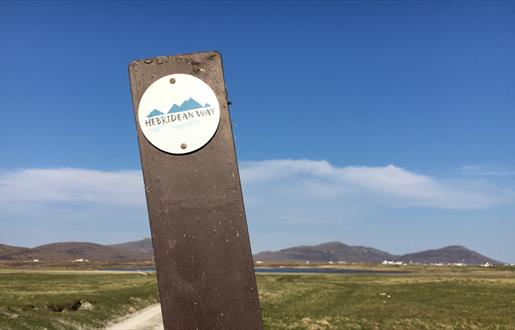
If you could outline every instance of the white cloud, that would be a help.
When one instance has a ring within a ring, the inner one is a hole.
[[[7,171],[0,171],[0,243],[28,246],[64,240],[83,241],[92,241],[108,243],[122,242],[132,239],[139,239],[148,235],[148,224],[146,212],[143,182],[140,171],[103,171],[73,168],[59,168],[55,169],[31,169]]]
[[[71,168],[59,168],[57,169],[29,169],[0,173],[0,199],[6,208],[11,203],[21,202],[35,204],[95,204],[129,206],[145,206],[142,177],[139,171],[105,171]]]
[[[503,188],[481,182],[471,182],[463,180],[443,180],[424,175],[414,173],[393,165],[381,167],[336,167],[326,161],[300,160],[273,160],[257,162],[242,162],[242,180],[250,194],[251,202],[268,199],[271,194],[278,198],[285,194],[285,200],[295,200],[300,206],[317,204],[329,201],[337,203],[334,207],[342,209],[343,214],[347,213],[346,208],[357,209],[365,207],[371,208],[382,207],[400,208],[405,207],[420,207],[469,210],[490,208],[514,202],[514,194],[511,188]]]
[[[418,207],[463,210],[491,209],[504,204],[514,203],[514,194],[512,188],[504,188],[490,184],[457,180],[444,180],[414,173],[392,165],[381,167],[337,167],[326,161],[300,160],[269,160],[271,161],[241,162],[241,175],[249,221],[255,223],[299,223],[314,222],[345,223],[358,221],[365,218],[369,213],[386,208],[411,208]],[[148,226],[142,176],[140,171],[106,171],[72,168],[28,169],[0,172],[0,222],[5,224],[11,221],[30,222],[38,221],[61,226],[69,222],[94,223],[121,227],[132,222],[143,233]]]

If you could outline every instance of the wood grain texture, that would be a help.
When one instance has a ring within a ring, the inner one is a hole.
[[[135,118],[137,114],[140,99],[146,89],[156,80],[166,75],[181,73],[193,75],[207,83],[216,94],[220,105],[220,123],[216,133],[209,143],[199,150],[190,154],[176,155],[165,153],[150,144],[143,134],[136,119],[136,124],[145,186],[165,329],[262,329],[262,323],[240,181],[226,96],[221,55],[215,51],[185,55],[170,56],[135,61],[129,65],[129,71]]]

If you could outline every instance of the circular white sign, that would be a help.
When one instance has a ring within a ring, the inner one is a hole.
[[[208,84],[196,77],[186,74],[171,74],[158,79],[147,88],[142,97],[138,109],[138,119],[139,125],[144,135],[151,144],[163,151],[175,154],[183,154],[195,151],[207,144],[214,135],[218,127],[220,118],[220,109],[217,97]]]

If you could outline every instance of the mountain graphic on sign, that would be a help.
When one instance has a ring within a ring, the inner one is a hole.
[[[164,115],[164,113],[156,109],[155,109],[147,115],[147,118],[151,118],[152,117]]]
[[[192,98],[190,97],[189,99],[183,102],[180,106],[176,104],[173,105],[168,112],[169,113],[174,113],[192,110],[205,107],[198,102]],[[210,105],[205,105],[208,106]]]

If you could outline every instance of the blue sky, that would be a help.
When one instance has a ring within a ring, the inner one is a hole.
[[[0,7],[1,76],[0,120],[0,243],[31,246],[54,241],[79,240],[107,243],[138,239],[149,234],[126,65],[135,59],[214,49],[222,53],[252,243],[254,251],[334,240],[377,247],[397,254],[458,243],[505,262],[515,262],[515,128],[515,4],[507,2],[453,2],[237,3],[95,2],[17,3],[1,2]]]

